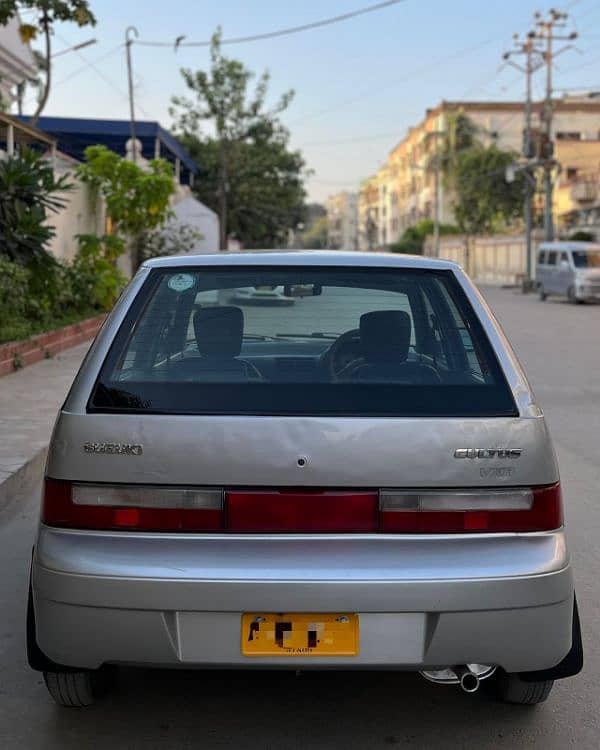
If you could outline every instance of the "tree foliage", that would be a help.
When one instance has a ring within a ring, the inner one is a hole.
[[[164,158],[150,161],[147,170],[113,152],[103,145],[89,146],[85,151],[85,163],[79,166],[77,173],[82,180],[98,190],[105,200],[107,212],[111,222],[112,232],[121,242],[121,253],[127,240],[134,242],[145,233],[161,226],[169,216],[169,200],[175,189],[171,166]]]
[[[326,215],[320,217],[313,222],[311,226],[302,233],[301,238],[301,244],[303,248],[312,249],[327,249],[328,233],[328,219]]]
[[[225,249],[228,235],[236,235],[247,247],[272,246],[281,241],[286,230],[301,220],[304,195],[302,175],[305,166],[301,153],[289,150],[289,135],[277,116],[289,106],[293,96],[293,91],[286,92],[270,109],[266,103],[269,81],[269,73],[262,73],[252,91],[251,84],[254,74],[239,61],[225,57],[221,51],[221,30],[213,35],[210,52],[211,62],[209,72],[182,69],[182,76],[193,97],[173,97],[171,113],[182,140],[201,167],[196,192],[200,199],[218,212],[221,224],[220,248]],[[211,132],[204,132],[207,125]]]
[[[187,254],[193,251],[199,240],[203,239],[203,235],[192,226],[173,219],[164,226],[144,234],[140,240],[140,253],[143,260],[171,255]]]
[[[11,18],[18,15],[19,10],[26,9],[36,11],[38,20],[34,23],[20,23],[20,34],[23,42],[28,43],[43,35],[45,46],[43,68],[46,74],[45,85],[39,100],[37,108],[32,118],[32,124],[35,125],[48,100],[51,86],[52,70],[51,60],[52,56],[52,47],[51,42],[53,25],[57,22],[73,22],[82,27],[96,24],[96,19],[90,8],[89,0],[0,0],[0,25],[6,25]]]
[[[494,143],[485,146],[480,137],[482,133],[470,119],[460,111],[450,115],[444,141],[441,164],[447,188],[452,192],[454,216],[460,231],[468,235],[489,233],[497,230],[519,218],[522,212],[524,193],[523,175],[519,174],[511,184],[505,180],[506,168],[515,161],[516,154],[501,149]]]
[[[434,232],[434,222],[430,219],[423,219],[413,226],[407,228],[398,242],[394,243],[390,246],[390,250],[397,253],[422,255],[426,238]],[[460,231],[457,226],[451,225],[441,224],[439,228],[440,230],[440,235],[447,235],[456,234]]]
[[[512,153],[504,151],[493,145],[487,146],[474,146],[460,155],[452,176],[455,196],[453,209],[456,221],[462,232],[469,235],[491,233],[519,218],[522,214],[524,189],[522,174],[510,184],[505,179],[506,168],[513,163],[515,157]]]
[[[52,165],[38,154],[29,150],[23,150],[18,154],[0,162],[0,252],[8,256],[11,260],[26,264],[35,261],[44,261],[47,255],[46,250],[48,244],[55,234],[54,229],[47,224],[48,215],[59,210],[65,206],[64,193],[71,188],[67,176],[56,179]]]

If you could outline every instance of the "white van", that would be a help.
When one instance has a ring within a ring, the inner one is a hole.
[[[566,296],[569,301],[574,304],[586,301],[600,300],[600,244],[587,242],[553,242],[543,243],[539,245],[536,272],[536,278],[539,295],[542,302],[548,295],[557,295]]]

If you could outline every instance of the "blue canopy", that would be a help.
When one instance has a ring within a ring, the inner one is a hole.
[[[103,145],[124,156],[126,152],[126,143],[130,136],[130,123],[126,120],[107,120],[52,117],[40,117],[36,127],[57,139],[57,146],[59,150],[80,161],[84,161],[84,150],[91,145]],[[177,139],[157,122],[149,121],[135,121],[135,135],[142,145],[142,154],[145,159],[155,158],[156,141],[160,142],[160,155],[173,163],[179,158],[181,164],[181,182],[190,183],[190,175],[198,173],[198,166],[187,151]],[[22,122],[28,123],[29,118],[21,117]]]

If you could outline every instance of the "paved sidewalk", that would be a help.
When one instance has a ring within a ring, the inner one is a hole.
[[[11,499],[22,487],[41,476],[47,448],[57,413],[63,402],[73,379],[91,343],[89,341],[53,357],[6,376],[0,378],[0,509],[9,503]]]

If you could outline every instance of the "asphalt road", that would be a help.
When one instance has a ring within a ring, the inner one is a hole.
[[[592,750],[600,745],[600,693],[597,680],[600,669],[600,563],[598,491],[600,476],[598,434],[600,427],[600,306],[570,306],[561,302],[541,302],[508,290],[486,290],[486,294],[521,357],[547,415],[559,455],[586,647],[586,666],[583,675],[557,684],[547,704],[533,709],[496,704],[481,692],[471,697],[454,688],[430,685],[416,675],[385,673],[320,673],[306,674],[245,672],[215,673],[136,670],[122,670],[117,692],[89,710],[60,710],[50,701],[39,675],[28,670],[24,656],[24,616],[28,562],[37,512],[38,489],[0,515],[0,749],[5,750],[133,749],[258,748],[262,750],[411,747],[488,749],[541,748],[555,750],[574,747]]]

